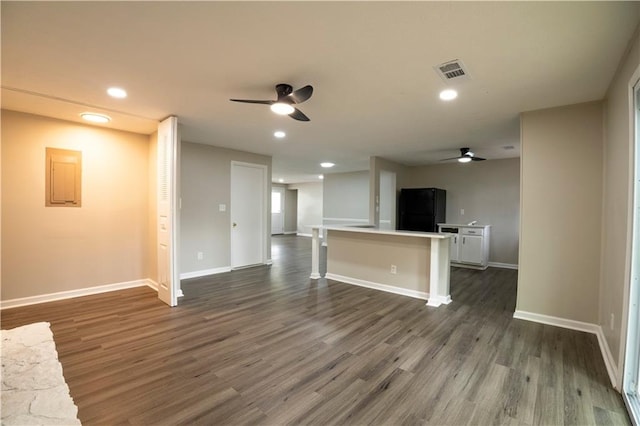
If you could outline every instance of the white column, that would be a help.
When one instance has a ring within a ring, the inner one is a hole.
[[[319,262],[320,244],[319,231],[319,227],[312,227],[312,269],[310,277],[312,279],[317,279],[321,278],[319,271]]]
[[[452,300],[450,294],[450,248],[448,238],[431,238],[430,273],[430,287],[429,298],[426,305],[436,307],[442,304],[449,304]]]

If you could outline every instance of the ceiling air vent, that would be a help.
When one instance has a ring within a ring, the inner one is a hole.
[[[435,66],[434,69],[443,80],[447,82],[454,80],[458,81],[465,80],[469,78],[469,74],[461,60],[455,60],[451,61]]]

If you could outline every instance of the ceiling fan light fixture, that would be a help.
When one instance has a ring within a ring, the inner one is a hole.
[[[283,131],[277,131],[273,133],[276,138],[284,138],[286,135],[287,134]]]
[[[457,98],[458,94],[456,90],[450,89],[446,89],[442,91],[441,91],[439,95],[440,99],[445,101],[449,101],[454,99]]]
[[[471,162],[472,161],[472,157],[470,156],[466,156],[458,158],[458,162],[463,163]]]
[[[335,164],[330,162],[324,162],[320,163],[320,166],[324,168],[330,168],[335,166]]]
[[[294,112],[295,111],[294,107],[289,104],[282,102],[273,103],[270,107],[273,112],[280,115],[288,115]]]

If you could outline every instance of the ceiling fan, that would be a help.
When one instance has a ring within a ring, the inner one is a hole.
[[[459,162],[464,163],[472,161],[483,161],[487,159],[479,157],[478,157],[467,147],[463,148],[460,148],[461,154],[459,157],[454,157],[441,160],[439,161],[445,161],[456,160]]]
[[[311,121],[308,117],[298,109],[292,106],[307,101],[312,95],[313,91],[313,87],[308,85],[294,91],[291,85],[282,83],[276,85],[277,100],[254,100],[230,99],[230,101],[248,103],[261,104],[270,105],[271,110],[276,114],[287,115],[296,120],[303,121]]]

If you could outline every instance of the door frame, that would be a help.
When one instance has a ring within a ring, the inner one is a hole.
[[[233,229],[234,216],[233,212],[234,206],[232,200],[232,194],[234,186],[234,167],[249,167],[261,169],[263,195],[262,199],[261,208],[262,212],[261,217],[261,227],[262,231],[260,236],[261,260],[262,264],[268,264],[267,253],[267,232],[270,236],[270,220],[267,220],[270,215],[270,187],[268,177],[268,166],[263,164],[258,164],[232,160],[230,164],[230,212],[229,216],[230,244],[230,264],[232,269],[244,267],[242,266],[234,266],[234,241],[232,229]]]
[[[640,349],[637,345],[640,341],[640,262],[637,258],[640,253],[640,212],[640,188],[637,183],[640,175],[640,68],[638,66],[629,84],[630,94],[630,132],[631,138],[629,150],[630,173],[629,180],[629,204],[627,228],[627,253],[625,279],[628,286],[625,290],[623,313],[626,323],[623,320],[620,356],[619,364],[621,367],[617,373],[623,377],[618,377],[623,398],[629,412],[633,424],[638,424],[640,420],[640,401],[638,393],[640,376]]]

